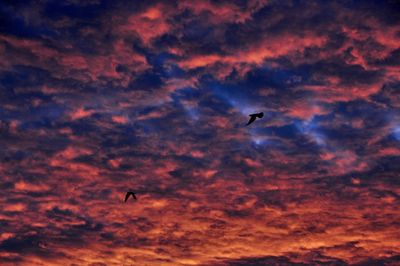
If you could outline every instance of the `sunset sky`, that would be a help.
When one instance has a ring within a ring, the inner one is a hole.
[[[0,265],[135,266],[247,266],[276,265],[400,266],[400,1],[392,0],[361,1],[195,0],[170,1],[72,0],[1,0],[0,5]],[[264,117],[245,127],[250,113],[264,112]],[[136,191],[138,200],[123,201],[127,190]]]

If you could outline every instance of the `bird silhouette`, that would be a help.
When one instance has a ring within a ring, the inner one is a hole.
[[[249,114],[250,118],[247,124],[245,125],[247,126],[254,122],[257,118],[262,118],[264,116],[263,112],[259,112],[261,113],[250,114],[250,116]]]
[[[132,196],[136,201],[137,199],[134,192],[130,191],[129,190],[126,194],[125,199],[124,203],[125,201],[126,203],[130,195],[132,195]]]

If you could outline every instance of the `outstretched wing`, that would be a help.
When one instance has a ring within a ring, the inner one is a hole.
[[[256,116],[254,115],[250,115],[250,119],[246,125],[247,126],[252,123],[256,120]]]
[[[123,202],[126,202],[128,200],[129,196],[131,193],[128,192],[125,197],[125,201]]]
[[[137,198],[135,194],[133,192],[132,195],[135,200],[137,200]]]

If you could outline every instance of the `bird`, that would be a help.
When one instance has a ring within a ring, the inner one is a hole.
[[[264,113],[262,112],[253,114],[248,115],[250,116],[250,119],[246,125],[247,126],[254,122],[257,118],[262,118],[264,115]]]
[[[126,203],[130,195],[132,195],[132,196],[136,201],[137,199],[137,197],[136,197],[134,192],[130,191],[129,190],[126,194],[125,199],[124,203],[125,201]]]

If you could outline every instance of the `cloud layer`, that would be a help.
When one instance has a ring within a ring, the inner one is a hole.
[[[400,253],[400,112],[400,3],[396,1],[201,1],[35,1],[23,4],[6,1],[0,4],[0,215],[0,265],[361,265],[398,265]],[[246,128],[248,113],[264,111],[265,117]],[[124,193],[129,189],[138,191],[138,202],[123,203]]]

